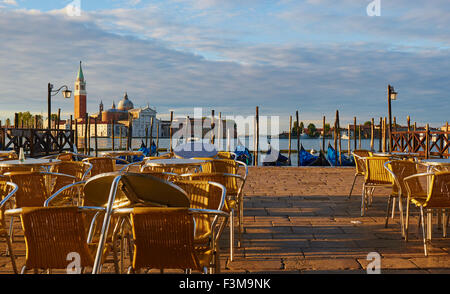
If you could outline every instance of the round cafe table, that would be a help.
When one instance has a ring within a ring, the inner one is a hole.
[[[27,167],[31,168],[32,171],[37,171],[42,167],[50,167],[50,166],[59,164],[62,160],[52,159],[45,159],[39,158],[37,159],[31,158],[27,159],[25,159],[22,163],[20,160],[16,160],[0,161],[0,168],[3,167],[11,168],[18,167]]]
[[[4,151],[0,151],[0,158],[3,157],[10,157],[8,156],[12,155],[17,153],[13,150],[6,150]]]
[[[100,155],[105,157],[107,156],[111,157],[128,156],[143,156],[143,152],[141,151],[128,151],[124,150],[126,151],[109,151],[101,152]]]
[[[147,160],[145,166],[157,167],[162,168],[166,171],[169,172],[173,172],[175,168],[176,169],[178,170],[183,169],[188,170],[186,169],[194,168],[196,169],[200,168],[202,164],[206,162],[206,160],[191,159],[177,158],[170,158],[168,159],[163,159]]]
[[[437,169],[438,170],[442,168],[450,168],[450,158],[435,158],[433,159],[428,159],[420,160],[420,163],[426,166],[427,166],[427,171],[429,172],[433,170],[433,169]]]
[[[401,158],[412,158],[420,156],[420,154],[418,153],[400,152],[376,152],[372,154],[374,155],[373,156],[380,157],[384,157]]]
[[[217,156],[218,152],[214,145],[204,142],[192,141],[194,142],[188,142],[184,144],[179,145],[174,148],[174,153],[176,157],[188,159],[193,158],[212,158]]]

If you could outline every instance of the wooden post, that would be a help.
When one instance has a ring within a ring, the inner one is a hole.
[[[327,117],[323,116],[323,130],[322,145],[322,149],[324,153],[325,151],[325,147],[326,149],[325,142],[325,137],[326,135],[325,130],[326,122],[326,118]]]
[[[84,128],[85,126],[84,133],[84,154],[88,154],[87,148],[88,144],[87,142],[88,138],[88,113],[86,113],[85,115]]]
[[[19,128],[19,118],[18,113],[15,113],[14,124],[14,128]]]
[[[426,149],[425,151],[426,159],[428,159],[430,155],[430,141],[431,141],[430,139],[429,124],[426,124],[426,130],[425,128],[426,134],[425,133],[426,139]]]
[[[357,148],[357,133],[356,126],[357,120],[355,116],[354,118],[354,150],[358,149]]]
[[[386,118],[384,118],[383,121],[382,126],[383,124],[382,139],[382,152],[386,152],[386,141],[387,137],[386,130],[387,132],[386,127]]]
[[[113,118],[112,123],[112,151],[116,150],[115,149],[115,121]],[[121,125],[120,127],[120,131],[122,129]]]
[[[132,150],[132,139],[133,135],[132,133],[133,129],[132,124],[132,116],[130,113],[128,120],[128,135],[127,146],[127,150]]]
[[[297,131],[297,152],[298,162],[298,166],[300,166],[300,134],[301,136],[300,130],[299,112],[297,109],[296,113]]]
[[[173,117],[173,111],[171,111],[170,114],[170,125],[169,130],[170,144],[169,148],[170,152],[173,152],[173,144],[172,139],[173,133],[172,129]]]
[[[122,131],[122,127],[120,127],[119,130],[119,150],[122,150],[122,140],[123,136]]]
[[[339,116],[339,112],[337,109],[336,114],[337,125],[338,131],[337,129],[338,141],[338,147],[339,161],[339,165],[342,166],[342,155],[341,140],[340,123]]]
[[[159,150],[158,152],[159,148],[159,132],[160,126],[158,122],[157,125],[157,131],[156,146],[156,154],[158,154]],[[150,150],[151,152],[151,149]]]
[[[448,140],[449,124],[447,120],[446,125],[446,135],[445,135],[448,142]],[[448,147],[447,150],[447,158],[449,158],[450,153]]]
[[[372,118],[371,121],[371,133],[370,150],[373,151],[374,149],[374,137],[375,133],[374,118]]]
[[[258,151],[259,153],[259,108],[260,107],[256,106],[256,140],[255,157],[255,166],[258,166],[259,156]]]
[[[415,135],[416,137],[417,124],[418,123],[414,122],[413,127],[414,140],[413,141],[413,147],[414,153],[417,147],[416,140]]]
[[[79,144],[78,146],[78,122],[76,118],[75,120],[75,145],[78,153]]]
[[[215,144],[215,125],[214,116],[215,112],[213,109],[211,112],[211,144]]]
[[[149,146],[148,143],[148,126],[146,126],[145,129],[145,146],[149,147],[147,146]]]
[[[97,128],[97,117],[95,117],[94,120],[94,128],[95,150],[95,156],[98,157],[98,140],[97,135],[98,137]]]
[[[151,117],[150,130],[150,138],[149,145],[147,145],[147,147],[150,146],[150,149],[153,141],[153,133],[154,121],[154,117]]]
[[[290,164],[291,161],[291,141],[292,125],[292,116],[290,116],[289,119],[289,127],[288,140],[289,138],[288,147],[288,160]]]
[[[382,119],[380,116],[379,132],[379,149],[378,149],[380,153],[382,150]]]
[[[351,134],[350,136],[351,132],[351,127],[349,123],[348,126],[348,154],[350,157],[351,153]]]
[[[61,110],[59,107],[58,111],[57,116],[56,126],[55,129],[59,130],[60,126],[60,124]]]
[[[360,123],[358,131],[359,141],[359,149],[362,149],[362,145],[361,136],[362,136],[361,131],[362,126]]]
[[[218,135],[218,149],[219,151],[222,145],[223,132],[222,129],[222,115],[220,111],[219,114],[219,118]],[[253,148],[255,148],[256,144],[256,138],[254,133],[253,139],[254,143]],[[254,122],[254,132],[256,132],[256,119]]]
[[[408,152],[413,152],[411,144],[411,135],[410,130],[411,132],[410,125],[410,117],[408,114],[407,119],[407,135],[406,137],[408,145]]]
[[[91,147],[91,126],[90,117],[88,117],[88,155],[90,155]]]

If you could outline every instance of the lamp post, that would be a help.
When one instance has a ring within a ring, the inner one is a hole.
[[[390,85],[388,85],[388,100],[389,128],[389,151],[392,152],[393,150],[392,130],[392,117],[391,100],[396,100],[397,98],[397,92],[395,92],[394,87]]]
[[[66,85],[65,85],[61,87],[57,90],[53,90],[53,85],[50,83],[48,83],[48,128],[50,131],[51,127],[51,97],[57,95],[64,87],[64,89],[62,92],[64,98],[66,99],[70,99],[71,97],[72,91],[70,91]]]

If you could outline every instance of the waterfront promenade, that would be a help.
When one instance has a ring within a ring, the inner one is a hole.
[[[352,198],[348,200],[348,195],[354,175],[354,168],[250,167],[245,192],[245,229],[242,247],[236,249],[234,260],[230,262],[228,254],[228,231],[224,232],[221,268],[224,273],[366,273],[368,252],[378,252],[381,257],[381,273],[449,273],[448,265],[450,261],[450,240],[441,238],[442,232],[435,228],[428,258],[424,256],[422,240],[417,238],[417,211],[413,209],[410,231],[410,240],[407,244],[401,237],[398,216],[391,220],[388,228],[384,228],[388,189],[378,189],[375,194],[373,206],[368,209],[366,216],[360,218],[360,195],[362,179],[358,179]],[[25,248],[20,223],[16,220],[16,233],[14,243],[18,257],[18,266],[21,267],[24,261]],[[0,257],[0,273],[12,273],[9,257],[5,256],[6,245],[2,241]],[[112,263],[106,263],[103,270],[104,273],[113,273]]]

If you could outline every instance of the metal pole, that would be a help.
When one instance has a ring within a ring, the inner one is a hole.
[[[389,121],[389,151],[392,152],[393,143],[392,138],[392,118],[391,101],[391,87],[392,86],[388,85],[388,103]]]
[[[51,128],[51,96],[52,86],[49,82],[48,85],[48,130],[52,129]]]

